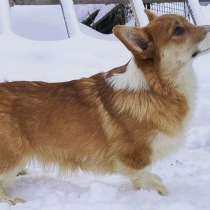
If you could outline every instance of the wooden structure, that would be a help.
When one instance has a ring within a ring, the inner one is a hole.
[[[8,0],[10,1],[10,5],[54,5],[59,4],[59,0]],[[118,4],[119,2],[121,3],[125,3],[128,1],[126,0],[119,0],[121,1],[117,0],[73,0],[74,4]]]
[[[126,21],[125,8],[123,4],[118,4],[118,5],[113,8],[113,9],[100,19],[96,22],[91,25],[91,29],[92,28],[102,33],[107,34],[111,34],[112,32],[113,27],[116,25],[125,25],[126,23]]]
[[[192,11],[189,4],[188,0],[143,0],[143,3],[146,8],[149,9],[153,10],[156,14],[173,13],[179,14],[183,16],[184,16],[196,24],[196,22]],[[16,5],[53,5],[60,4],[60,0],[9,0],[11,6]],[[125,4],[123,5],[128,4],[130,3],[133,8],[133,1],[131,0],[73,0],[74,4]],[[210,0],[199,0],[202,1],[210,1]],[[142,2],[142,0],[137,1]]]
[[[111,28],[116,24],[123,24],[125,23],[123,14],[122,9],[117,8],[119,5],[124,6],[130,5],[132,9],[136,21],[136,25],[140,25],[144,26],[148,20],[147,19],[143,13],[144,7],[152,11],[158,15],[161,15],[167,13],[173,13],[178,14],[184,16],[189,20],[195,24],[196,22],[189,4],[188,0],[9,0],[10,6],[21,5],[55,5],[60,4],[62,11],[65,23],[68,36],[70,37],[71,29],[70,19],[74,19],[73,20],[74,25],[77,25],[77,29],[72,31],[79,32],[79,25],[75,24],[77,20],[75,12],[73,8],[73,4],[115,4],[116,6],[112,11],[96,23],[94,23],[93,18],[95,18],[98,12],[90,15],[87,19],[85,24],[90,26],[95,29],[103,33],[111,33]],[[118,18],[118,12],[121,17],[121,19]],[[69,11],[73,11],[74,14],[70,13]],[[65,6],[63,5],[65,1]]]
[[[59,4],[59,0],[9,0],[10,4],[13,5],[54,5]],[[73,0],[74,4],[117,4],[122,3],[120,4],[125,4],[129,2],[129,0]],[[186,0],[143,0],[143,2],[144,4],[163,3],[182,2],[183,2]],[[208,0],[204,0],[206,1]]]
[[[206,6],[210,4],[210,0],[199,0],[200,5],[202,6]]]

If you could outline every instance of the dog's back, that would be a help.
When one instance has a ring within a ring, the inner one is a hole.
[[[72,170],[79,167],[84,168],[88,168],[87,156],[96,163],[89,168],[101,168],[105,167],[101,161],[100,157],[107,160],[111,156],[107,154],[107,147],[96,105],[98,98],[94,80],[90,78],[71,82],[55,84],[36,82],[17,82],[0,84],[0,96],[1,100],[0,107],[1,120],[0,162],[0,171],[3,173],[14,169],[17,165],[22,165],[25,161],[35,157],[39,159],[45,164],[53,163]]]

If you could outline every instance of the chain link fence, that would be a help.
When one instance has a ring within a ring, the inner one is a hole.
[[[156,0],[145,0],[144,3],[145,8],[150,10],[154,12],[155,14],[160,15],[174,13],[172,14],[177,14],[183,16],[193,23],[196,24],[196,20],[195,19],[192,11],[189,4],[188,0],[170,0],[166,1]]]

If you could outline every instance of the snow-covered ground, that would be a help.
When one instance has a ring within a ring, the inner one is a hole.
[[[17,177],[15,183],[8,188],[8,192],[12,195],[24,198],[27,202],[23,204],[18,204],[15,206],[10,206],[5,203],[0,203],[0,210],[100,210],[210,210],[209,204],[210,190],[210,77],[210,53],[195,60],[194,65],[198,81],[197,107],[194,116],[195,116],[188,131],[188,136],[185,147],[177,154],[166,160],[157,164],[153,170],[161,176],[168,187],[170,192],[169,196],[163,197],[154,192],[139,191],[137,192],[132,191],[129,181],[126,178],[118,176],[98,176],[91,174],[82,173],[65,176],[57,175],[54,170],[50,169],[44,171],[37,165],[33,165],[29,166],[29,174],[21,177]],[[16,33],[25,37],[25,38],[10,34],[4,35],[0,34],[0,77],[1,81],[26,80],[61,81],[65,81],[91,75],[100,71],[106,71],[113,67],[126,63],[129,59],[130,55],[119,42],[112,40],[107,40],[107,38],[86,28],[84,30],[87,35],[66,39],[65,28],[63,28],[58,8],[54,7],[49,8],[43,7],[39,11],[31,6],[30,8],[15,8],[12,12],[12,23],[13,29]],[[47,42],[35,40],[58,40]],[[38,12],[36,16],[34,12]],[[29,38],[33,40],[25,39]]]

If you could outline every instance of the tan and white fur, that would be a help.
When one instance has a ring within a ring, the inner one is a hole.
[[[22,200],[9,197],[2,187],[8,177],[14,177],[30,161],[35,159],[44,165],[57,165],[62,170],[69,170],[73,171],[78,169],[100,173],[117,173],[128,177],[132,182],[134,189],[140,189],[155,190],[161,194],[167,194],[167,190],[158,176],[150,172],[152,164],[177,150],[182,145],[187,124],[192,114],[196,91],[194,74],[191,66],[192,60],[198,51],[198,45],[205,38],[207,31],[202,27],[197,27],[187,22],[183,17],[175,15],[166,15],[158,17],[147,11],[146,12],[151,22],[144,28],[117,26],[112,31],[132,53],[133,57],[128,64],[111,70],[105,73],[100,73],[91,77],[63,83],[23,82],[0,83],[0,200],[9,202],[13,204]]]

